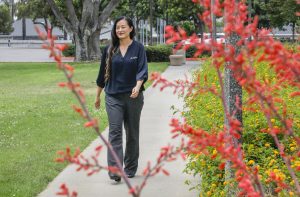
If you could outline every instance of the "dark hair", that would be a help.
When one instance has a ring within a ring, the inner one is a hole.
[[[122,20],[126,20],[130,28],[132,28],[132,30],[130,33],[130,38],[133,39],[135,35],[135,28],[133,24],[133,22],[130,18],[125,16],[121,16],[114,21],[114,24],[111,33],[111,42],[108,51],[107,60],[106,58],[105,81],[107,82],[110,76],[111,65],[112,63],[112,57],[118,48],[119,46],[119,38],[117,37],[116,30],[117,23]]]

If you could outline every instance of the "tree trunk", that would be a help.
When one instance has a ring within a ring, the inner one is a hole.
[[[75,61],[79,61],[77,62],[83,61],[87,61],[89,60],[88,53],[88,47],[87,36],[80,34],[75,34],[74,36],[75,42],[76,54]]]
[[[237,120],[243,125],[242,116],[242,88],[239,84],[235,78],[232,70],[228,67],[231,63],[226,61],[224,78],[225,98],[225,102],[227,107],[227,111],[229,114],[231,116],[235,113],[234,117],[231,117]],[[226,45],[232,45],[235,49],[235,55],[238,55],[240,52],[240,47],[236,45],[240,38],[236,33],[232,33],[226,40]],[[231,161],[227,161],[225,167],[225,181],[229,182],[234,179],[234,173],[231,167]],[[225,188],[226,196],[230,197],[237,195],[238,191],[237,185],[227,184]],[[236,139],[228,133],[227,135],[233,140],[225,146],[232,146],[236,147],[242,144],[242,137],[238,140]],[[228,118],[225,115],[225,124],[229,131],[230,127]],[[235,0],[236,6],[240,0]],[[242,155],[239,155],[239,158],[242,159]],[[225,23],[226,25],[226,20]]]
[[[87,1],[83,1],[81,15],[77,15],[72,0],[64,0],[67,12],[68,18],[66,18],[57,5],[54,0],[47,0],[48,3],[57,19],[63,24],[64,29],[73,34],[74,40],[76,47],[76,54],[75,61],[82,61],[99,60],[101,54],[99,48],[99,42],[100,30],[104,23],[109,17],[111,13],[120,2],[120,0],[111,0],[108,4],[104,9],[100,11],[99,8],[100,0]]]
[[[63,30],[64,36],[64,40],[67,40],[68,39],[68,35],[66,30],[65,29]]]
[[[200,35],[201,39],[201,42],[204,42],[204,26],[203,22],[196,18],[197,19],[194,18],[195,29],[197,33],[198,31],[196,30],[199,30],[199,32],[201,36]]]
[[[94,32],[93,32],[89,38],[88,41],[88,50],[89,60],[94,61],[99,61],[101,56],[100,45],[100,41],[99,36],[100,38],[100,31],[102,30],[98,30]]]

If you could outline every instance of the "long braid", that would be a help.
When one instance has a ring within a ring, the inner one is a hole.
[[[109,80],[111,73],[112,58],[115,52],[115,48],[112,44],[109,46],[108,53],[106,60],[105,75],[104,74],[105,83]]]

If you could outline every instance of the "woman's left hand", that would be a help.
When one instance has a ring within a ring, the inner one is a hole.
[[[139,89],[141,88],[135,87],[132,89],[132,94],[129,96],[132,98],[136,98],[138,96],[139,92]]]

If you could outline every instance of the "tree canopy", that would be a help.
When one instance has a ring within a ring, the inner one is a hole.
[[[203,36],[204,29],[204,25],[203,21],[199,18],[198,14],[202,14],[204,10],[203,7],[198,4],[193,3],[192,1],[172,0],[173,1],[167,0],[158,0],[160,4],[163,8],[165,12],[165,16],[169,24],[177,26],[178,25],[185,28],[186,32],[187,30],[189,34],[196,32],[194,33],[199,33]],[[192,21],[194,26],[193,29],[190,25]]]
[[[48,6],[44,6],[48,4],[46,0],[24,0],[22,1],[21,1],[16,4],[17,10],[16,15],[18,19],[23,18],[30,18],[32,19],[34,24],[39,24],[41,25],[45,28],[46,32],[48,28],[58,27],[62,27],[62,26],[56,19],[56,18],[52,12],[51,8]],[[37,20],[39,19],[43,19],[43,21]]]
[[[1,5],[0,6],[0,34],[9,34],[13,31],[13,27],[12,25],[13,21],[11,17],[9,7],[7,5],[3,4]]]
[[[294,23],[299,23],[300,17],[296,16],[296,12],[300,10],[300,5],[298,4],[297,4],[296,0],[283,0],[285,1],[279,0],[252,0],[252,16],[254,15],[258,15],[259,17],[259,27],[274,28],[274,27],[281,28],[285,25],[288,25]]]
[[[112,1],[105,0],[101,1],[97,0],[90,1],[86,0],[46,0],[49,5],[56,18],[68,33],[73,35],[74,40],[76,47],[76,55],[75,59],[78,61],[82,61],[99,60],[100,56],[100,51],[99,46],[100,42],[99,40],[101,28],[110,16],[112,12],[115,8],[120,2],[120,0],[110,0]]]

